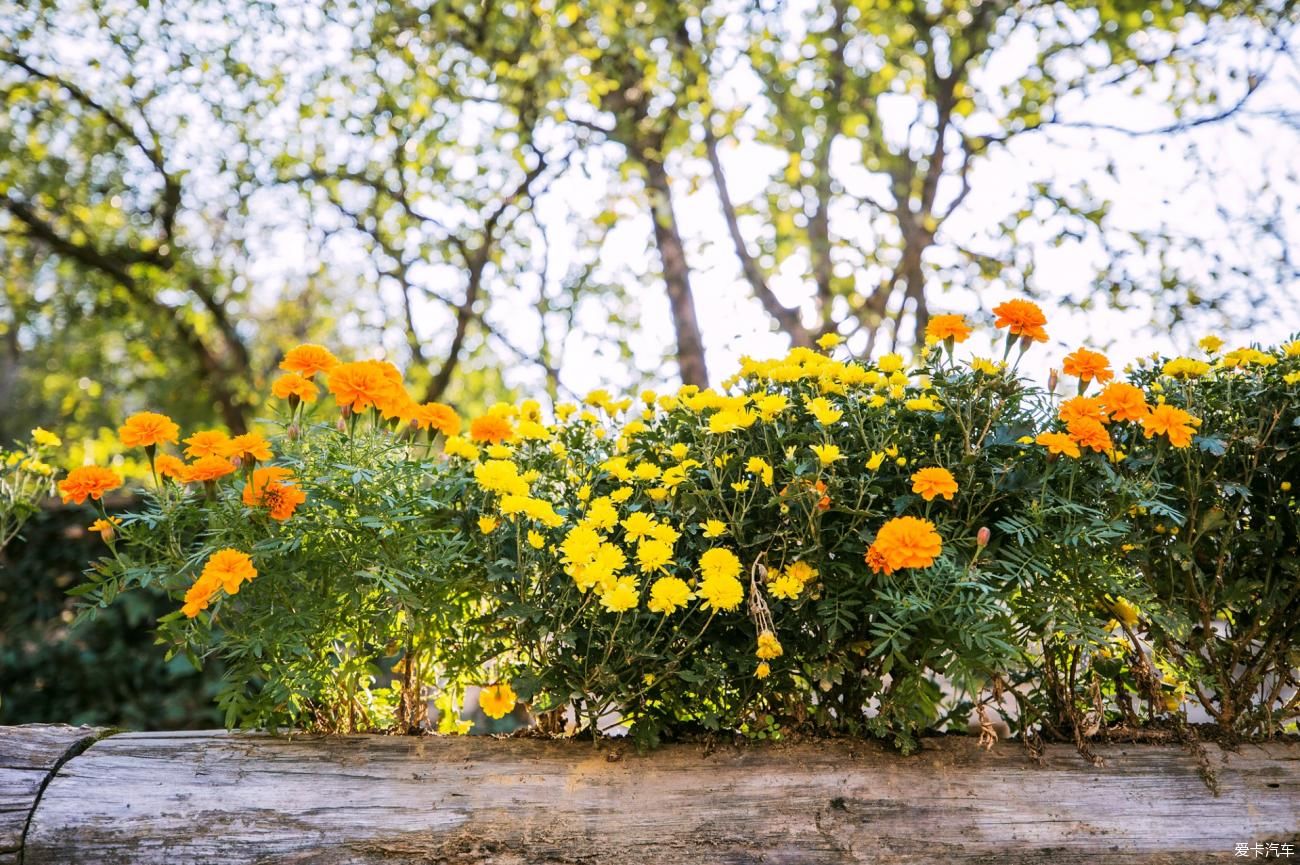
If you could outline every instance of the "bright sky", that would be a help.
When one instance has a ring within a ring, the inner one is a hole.
[[[1166,226],[1169,232],[1206,238],[1204,249],[1232,250],[1240,241],[1215,213],[1217,207],[1243,221],[1258,213],[1253,196],[1263,190],[1281,201],[1289,247],[1300,250],[1300,190],[1294,158],[1300,137],[1277,120],[1281,112],[1300,110],[1300,79],[1294,57],[1281,59],[1267,84],[1252,97],[1250,118],[1200,128],[1178,136],[1132,137],[1121,133],[1073,130],[1023,138],[973,172],[973,192],[940,235],[978,249],[982,227],[1014,211],[1018,194],[1035,179],[1053,175],[1060,183],[1089,183],[1097,194],[1113,199],[1116,224],[1142,228]],[[711,376],[716,382],[733,373],[742,354],[762,356],[785,352],[788,342],[777,333],[742,281],[712,185],[705,181],[694,193],[678,182],[674,202],[688,245],[696,303],[705,338]],[[1023,366],[1042,374],[1080,344],[1106,350],[1118,367],[1150,352],[1192,353],[1196,339],[1213,321],[1177,334],[1151,331],[1149,307],[1122,312],[1100,308],[1084,314],[1045,302],[1052,343],[1035,347]],[[1176,120],[1154,87],[1145,99],[1111,93],[1061,111],[1079,121],[1102,122],[1137,130],[1156,128]],[[1061,296],[1085,297],[1103,251],[1094,243],[1075,243],[1044,251],[1038,276]],[[784,164],[784,156],[750,141],[729,147],[723,157],[733,198],[741,203],[758,195],[771,171]],[[606,260],[623,262],[650,282],[658,262],[646,248],[652,230],[648,216],[629,206],[603,252]],[[640,367],[651,370],[673,343],[667,300],[659,289],[640,291],[642,332],[636,343]],[[1218,328],[1230,342],[1276,342],[1300,330],[1300,283],[1276,286],[1279,313],[1247,329]],[[543,203],[547,219],[561,234],[566,221],[593,217],[600,209],[601,190],[592,182],[566,178]],[[563,381],[576,392],[629,379],[614,365],[586,362],[598,348],[590,339],[572,339],[567,347]],[[990,308],[1016,293],[992,285],[979,296],[968,290],[952,290],[931,301],[934,312],[953,311],[987,316],[985,331],[991,330]],[[805,281],[789,275],[773,283],[784,302],[795,303],[809,295]],[[1181,154],[1192,144],[1225,173],[1207,179]],[[1000,354],[1001,340],[976,337],[966,347],[971,354]],[[1023,44],[992,71],[1012,73],[1032,49]],[[893,106],[895,127],[905,128],[911,110],[907,106]],[[676,177],[708,170],[678,159]],[[1205,263],[1184,258],[1180,263],[1192,272],[1205,272]],[[496,310],[493,318],[509,326],[511,311]],[[533,383],[532,371],[518,370],[516,381]],[[838,167],[849,178],[855,166],[845,158]],[[853,224],[832,223],[833,232],[854,231]],[[1108,160],[1116,166],[1113,180],[1103,171]],[[736,99],[750,96],[741,81]]]
[[[1020,138],[973,170],[973,192],[941,232],[939,240],[987,250],[986,228],[1014,211],[1034,181],[1050,177],[1063,186],[1086,184],[1096,195],[1113,200],[1114,223],[1199,238],[1203,257],[1184,255],[1178,263],[1186,272],[1205,274],[1210,252],[1225,252],[1233,262],[1254,261],[1281,250],[1247,245],[1258,234],[1242,227],[1277,211],[1288,249],[1300,249],[1300,187],[1294,155],[1300,148],[1300,57],[1280,57],[1243,117],[1176,136],[1134,137],[1112,132],[1062,130]],[[561,378],[570,391],[640,385],[645,374],[665,382],[674,376],[672,328],[643,200],[623,196],[618,206],[620,220],[601,250],[597,277],[631,286],[634,369],[618,357],[604,339],[606,310],[594,301],[580,307],[578,332],[549,334],[562,351]],[[670,161],[676,211],[687,242],[697,309],[715,382],[735,371],[740,356],[781,354],[787,346],[743,284],[705,164],[676,155]],[[1046,304],[1052,343],[1034,349],[1027,365],[1040,374],[1081,343],[1108,351],[1117,367],[1146,352],[1192,352],[1197,332],[1152,333],[1149,310],[1072,312]],[[312,272],[320,262],[306,231],[307,206],[282,187],[249,199],[252,220],[269,228],[248,238],[255,297],[268,301]],[[622,159],[616,145],[584,155],[589,174],[572,167],[538,202],[536,211],[551,240],[550,292],[574,261],[580,233],[607,205],[610,169]],[[1066,117],[1148,130],[1174,121],[1157,81],[1140,97],[1101,92],[1060,110]],[[1104,252],[1094,241],[1049,248],[1043,239],[1024,239],[1040,252],[1037,278],[1058,296],[1084,297]],[[190,169],[189,203],[200,208],[217,176],[202,169],[241,145],[211,125],[193,118],[169,159]],[[296,65],[276,68],[288,77],[292,93],[309,69],[341,60],[353,31],[347,21],[326,26],[317,20],[304,23],[320,43],[258,39],[268,57],[283,49]],[[537,346],[536,278],[495,290],[488,321],[499,334],[529,353]],[[733,198],[740,204],[758,196],[772,171],[784,165],[784,156],[742,135],[724,144],[723,158]],[[1220,330],[1230,342],[1275,342],[1300,329],[1300,283],[1268,286],[1277,306],[1249,329]],[[340,286],[375,277],[375,263],[357,239],[333,237],[323,261]],[[1014,291],[996,283],[980,290],[936,291],[931,309],[983,315]],[[103,75],[84,68],[100,51],[94,38],[47,40],[49,52],[85,82]],[[449,339],[450,317],[444,305],[431,302],[416,305],[416,326],[435,362]],[[1032,42],[1013,38],[987,70],[987,88],[1019,74],[1034,57]],[[882,181],[857,164],[852,142],[844,140],[834,155],[836,172],[846,184],[868,188]],[[727,74],[716,97],[720,105],[755,105],[757,89],[748,72]],[[194,89],[162,100],[156,109],[179,117],[202,106],[193,93],[213,85],[195,68],[185,82]],[[443,295],[457,297],[463,275],[451,267],[413,267],[414,276]],[[797,304],[811,293],[802,268],[792,265],[772,281],[782,300]],[[877,105],[892,136],[901,138],[914,109],[900,97]],[[543,378],[537,366],[518,363],[507,370],[507,383],[536,393]],[[344,319],[338,346],[374,342],[362,318]],[[831,222],[839,236],[870,237],[870,227],[841,212]],[[292,99],[272,111],[268,123],[291,133],[298,108]],[[1244,49],[1223,52],[1220,73],[1251,65],[1252,55]],[[454,223],[458,212],[432,195],[420,205]],[[400,302],[389,285],[377,301],[391,322]],[[1218,174],[1209,179],[1185,156],[1192,145]],[[382,338],[394,359],[405,362],[399,333]],[[971,342],[975,354],[993,354],[992,339]],[[477,165],[462,157],[455,171],[470,174]],[[219,37],[223,24],[199,24]],[[536,234],[528,253],[541,260]],[[497,354],[508,362],[513,356],[499,346]],[[477,133],[466,123],[466,144]],[[491,123],[487,108],[477,122]]]

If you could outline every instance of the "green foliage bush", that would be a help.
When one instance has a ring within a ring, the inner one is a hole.
[[[36,512],[16,540],[0,553],[0,725],[42,722],[118,726],[130,729],[209,729],[222,723],[214,704],[221,664],[214,662],[198,672],[181,657],[167,662],[155,642],[156,621],[174,608],[174,603],[161,591],[136,591],[118,599],[91,621],[73,622],[77,603],[66,593],[79,583],[86,561],[101,554],[104,545],[98,534],[85,531],[96,515],[90,506],[70,506]],[[110,514],[134,504],[115,501]]]
[[[290,726],[337,731],[419,728],[432,697],[440,730],[458,732],[466,687],[478,684],[483,712],[500,718],[525,700],[546,729],[600,733],[621,725],[643,746],[692,731],[875,735],[910,749],[921,732],[958,725],[1013,694],[1020,732],[1085,740],[1107,723],[1181,719],[1188,699],[1202,704],[1228,733],[1270,733],[1295,722],[1296,505],[1285,480],[1295,472],[1300,344],[1140,366],[1119,383],[1102,356],[1080,349],[1063,366],[1078,392],[1065,400],[1017,375],[1013,363],[1043,335],[1024,304],[997,311],[1008,333],[1003,362],[955,357],[970,328],[954,316],[939,320],[921,366],[909,370],[896,354],[868,362],[835,359],[833,341],[771,361],[750,361],[719,391],[692,388],[619,400],[599,391],[544,422],[539,403],[497,404],[468,427],[446,405],[413,403],[393,366],[377,361],[341,364],[319,347],[294,349],[273,389],[282,404],[270,439],[202,432],[185,439],[190,464],[164,451],[179,435],[164,417],[138,414],[123,427],[123,441],[144,447],[155,475],[141,510],[124,516],[79,594],[89,617],[136,589],[163,590],[182,606],[159,620],[159,639],[199,667],[218,658],[226,667],[218,699],[229,725]],[[103,479],[88,474],[63,481],[64,495],[93,497]],[[317,400],[316,374],[327,382],[334,404]]]

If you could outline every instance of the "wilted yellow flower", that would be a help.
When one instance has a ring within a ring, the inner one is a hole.
[[[758,635],[757,640],[756,656],[761,659],[766,660],[770,660],[782,656],[783,652],[783,648],[776,636],[771,630],[764,630]]]

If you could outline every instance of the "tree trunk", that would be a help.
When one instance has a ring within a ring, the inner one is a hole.
[[[642,161],[647,173],[647,186],[650,192],[656,244],[659,253],[676,336],[679,371],[683,383],[704,388],[709,384],[704,351],[683,244],[679,231],[672,202],[668,176],[662,161],[656,156],[643,156]]]
[[[25,835],[24,865],[312,863],[318,865],[374,865],[397,862],[532,865],[568,863],[799,863],[805,865],[948,863],[1051,863],[1057,865],[1232,862],[1237,844],[1300,844],[1300,744],[1279,742],[1227,751],[1211,744],[1200,758],[1180,746],[1097,745],[1106,765],[1097,768],[1068,746],[1048,745],[1039,766],[1014,742],[983,752],[972,737],[926,739],[920,752],[904,758],[870,742],[847,740],[777,744],[668,745],[642,756],[622,744],[472,737],[294,736],[200,732],[121,734],[102,739],[58,768],[37,801]],[[24,764],[23,728],[0,729],[0,767]],[[34,797],[10,795],[3,784],[13,769],[0,768],[0,794],[21,813]],[[1209,772],[1218,792],[1212,792],[1201,774]]]

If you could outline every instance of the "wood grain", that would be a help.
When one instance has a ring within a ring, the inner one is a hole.
[[[49,777],[67,757],[75,753],[97,737],[100,731],[90,728],[59,725],[26,725],[14,727],[0,727],[0,865],[8,865],[19,862],[24,833],[34,806]]]
[[[988,754],[964,737],[929,740],[919,754],[903,758],[869,743],[844,741],[736,747],[666,746],[647,755],[575,742],[358,736],[281,738],[225,733],[120,734],[99,742],[63,767],[46,789],[27,835],[26,865],[312,863],[347,865],[402,862],[519,865],[574,863],[760,863],[814,865],[849,863],[1195,863],[1233,860],[1235,843],[1290,842],[1300,858],[1300,744],[1247,745],[1234,753],[1206,746],[1220,795],[1206,788],[1195,757],[1176,746],[1098,745],[1106,766],[1094,767],[1066,746],[1049,746],[1042,767],[1029,762],[1022,748],[1005,742]]]

